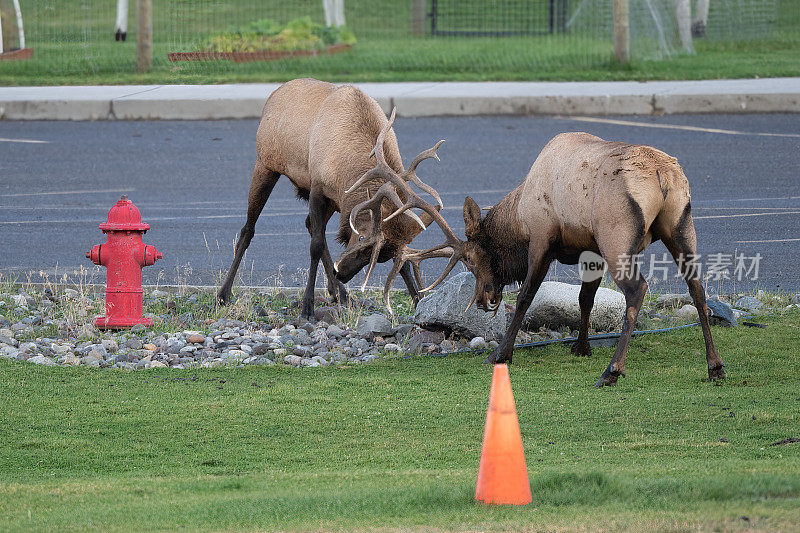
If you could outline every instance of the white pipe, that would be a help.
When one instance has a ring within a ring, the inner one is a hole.
[[[4,50],[3,49],[3,44],[2,25],[2,16],[0,12],[0,54],[2,54]]]
[[[344,6],[344,0],[334,0],[334,21],[336,26],[345,26],[346,24]]]
[[[25,49],[25,38],[23,22],[21,10],[19,0],[13,0],[14,7],[15,9],[18,29],[19,39],[19,45],[20,49]]]
[[[342,26],[346,25],[344,10],[344,0],[323,0],[323,5],[325,16],[326,26]]]
[[[676,23],[682,47],[686,50],[691,50],[692,46],[691,21],[691,7],[690,0],[675,0]]]
[[[128,0],[117,0],[117,15],[115,29],[115,34],[116,40],[126,40],[128,20]]]
[[[709,10],[709,0],[697,0],[696,7],[695,15],[693,21],[695,24],[702,23],[703,27],[707,25]]]

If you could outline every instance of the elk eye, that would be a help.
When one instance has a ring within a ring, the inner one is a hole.
[[[359,242],[363,241],[365,239],[365,235],[364,237],[363,235],[359,237]]]

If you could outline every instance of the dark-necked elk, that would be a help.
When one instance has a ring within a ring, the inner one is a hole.
[[[697,307],[705,344],[709,378],[713,380],[725,378],[724,366],[711,338],[704,290],[697,275],[695,230],[693,224],[688,181],[677,160],[652,147],[607,141],[586,133],[563,133],[552,139],[540,153],[522,184],[490,209],[484,218],[475,202],[467,196],[464,206],[466,241],[459,240],[434,208],[408,190],[409,199],[399,212],[413,208],[423,209],[433,217],[445,233],[446,243],[426,250],[406,250],[402,258],[412,263],[417,274],[420,260],[433,257],[449,257],[450,261],[439,279],[424,291],[438,285],[460,259],[476,278],[474,300],[482,310],[496,312],[501,307],[503,286],[516,282],[521,283],[516,310],[502,342],[489,357],[488,363],[511,362],[513,345],[525,314],[553,260],[568,264],[576,264],[582,251],[591,251],[603,255],[612,278],[624,294],[626,305],[622,333],[611,361],[596,386],[613,385],[625,372],[626,354],[632,331],[647,289],[647,284],[633,258],[654,241],[661,240],[675,259]],[[589,318],[600,279],[582,283],[579,295],[581,326],[573,351],[581,356],[592,354],[588,339]]]
[[[300,316],[313,317],[315,283],[318,264],[322,260],[331,296],[346,304],[347,292],[344,284],[369,263],[365,284],[376,263],[394,258],[432,221],[425,213],[421,218],[412,212],[386,222],[382,220],[393,211],[390,203],[400,206],[405,199],[405,192],[378,180],[371,179],[372,153],[376,144],[380,146],[379,164],[385,164],[406,185],[410,181],[436,198],[441,206],[441,201],[436,191],[419,180],[415,171],[421,160],[438,157],[435,153],[441,142],[417,156],[408,168],[404,170],[394,131],[377,102],[354,86],[339,86],[311,79],[298,79],[286,83],[271,94],[265,105],[257,133],[257,156],[248,198],[247,219],[236,244],[234,259],[225,281],[217,295],[221,305],[229,302],[236,272],[253,236],[256,222],[280,176],[286,175],[297,189],[297,195],[309,201],[309,212],[305,224],[311,236],[311,264]],[[333,212],[342,214],[337,239],[347,247],[334,266],[325,237],[325,228]],[[408,266],[404,266],[400,272],[413,299],[418,301],[419,293]]]

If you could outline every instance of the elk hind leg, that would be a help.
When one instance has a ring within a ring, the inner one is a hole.
[[[247,219],[241,231],[235,247],[234,259],[224,282],[217,295],[218,304],[225,305],[230,302],[232,288],[239,265],[254,235],[256,222],[281,174],[257,166],[254,172],[249,192],[248,201]]]
[[[571,348],[572,353],[576,355],[589,357],[592,353],[588,337],[588,330],[590,315],[593,306],[596,293],[603,278],[599,278],[596,280],[582,283],[579,295],[579,303],[581,315],[581,321],[578,338]]]
[[[675,260],[687,284],[697,310],[705,344],[709,379],[713,381],[725,378],[724,363],[715,347],[712,339],[708,317],[708,308],[706,302],[704,289],[692,262],[690,259],[696,257],[696,237],[693,224],[689,218],[680,234],[667,238],[661,238],[665,245]]]

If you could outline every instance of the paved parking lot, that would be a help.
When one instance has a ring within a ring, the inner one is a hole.
[[[247,192],[254,160],[256,120],[194,122],[0,122],[0,273],[36,277],[41,270],[49,275],[93,267],[83,254],[104,238],[97,227],[119,196],[127,193],[153,228],[144,238],[164,253],[164,260],[145,270],[145,282],[215,284],[227,269],[232,256],[233,244],[244,219]],[[663,117],[483,117],[398,119],[395,126],[401,150],[406,160],[443,137],[447,141],[440,150],[442,162],[424,162],[418,173],[441,192],[446,207],[444,215],[456,231],[463,233],[461,208],[465,194],[473,196],[480,205],[490,206],[519,183],[542,147],[553,135],[565,131],[587,131],[605,138],[655,146],[678,158],[689,177],[701,254],[743,254],[751,258],[761,253],[758,281],[719,280],[708,282],[711,290],[770,289],[800,290],[797,264],[800,252],[800,120],[797,115],[675,115]],[[281,179],[265,209],[241,271],[244,283],[299,285],[308,266],[309,239],[303,223],[307,210],[286,179]],[[416,246],[432,245],[441,237],[433,228],[414,241]],[[339,218],[333,217],[328,229],[332,254],[341,250],[333,239]],[[551,275],[574,280],[571,270],[558,265]],[[659,243],[648,249],[658,257],[666,250]],[[381,266],[377,274],[386,274],[388,266]],[[102,282],[105,273],[98,273],[94,280]]]

